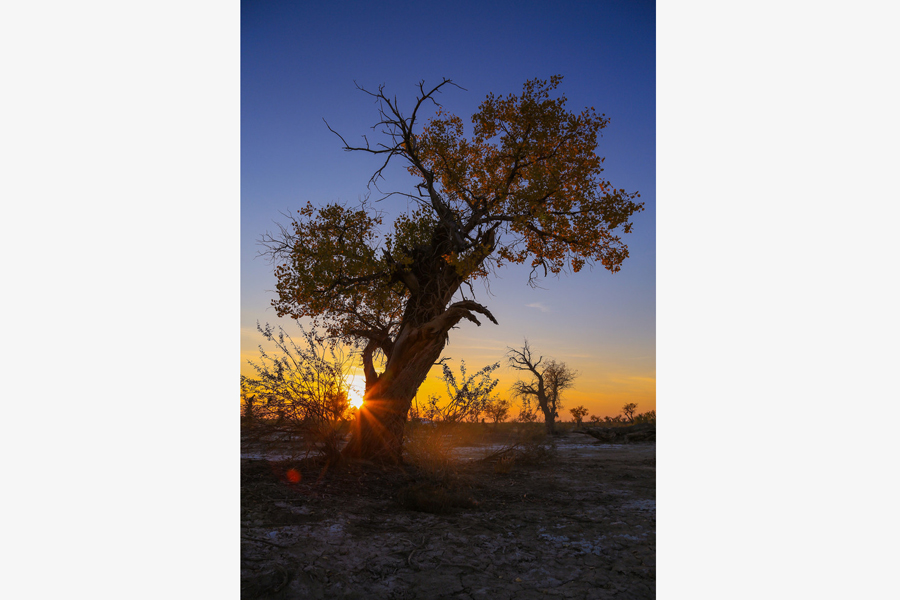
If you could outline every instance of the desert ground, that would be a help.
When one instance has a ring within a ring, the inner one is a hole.
[[[640,599],[655,598],[655,443],[604,444],[568,428],[561,435],[512,448],[510,441],[456,445],[445,460],[411,462],[403,467],[384,468],[365,463],[326,468],[322,461],[300,455],[292,443],[261,442],[260,435],[242,434],[241,483],[241,598],[480,599],[572,598],[577,599]]]

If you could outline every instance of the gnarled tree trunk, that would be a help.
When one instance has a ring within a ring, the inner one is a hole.
[[[343,452],[344,456],[386,463],[398,463],[402,461],[402,442],[409,409],[419,387],[424,381],[430,369],[439,359],[447,340],[447,332],[464,317],[480,325],[473,313],[481,313],[496,324],[496,319],[485,307],[471,300],[463,300],[446,306],[456,287],[444,284],[440,293],[427,291],[410,301],[404,316],[405,322],[393,343],[375,338],[362,354],[366,379],[366,392],[351,439]],[[383,373],[377,374],[371,361],[375,346],[383,349],[388,358]]]
[[[430,369],[439,358],[445,344],[445,335],[436,336],[417,330],[411,333],[417,338],[400,350],[402,355],[392,355],[384,371],[367,390],[363,404],[360,408],[351,439],[344,451],[344,456],[386,463],[399,463],[402,459],[402,442],[409,409],[419,387],[424,381]]]

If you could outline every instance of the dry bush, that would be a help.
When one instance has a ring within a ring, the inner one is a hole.
[[[458,508],[470,508],[476,505],[469,492],[469,481],[461,469],[461,463],[453,454],[458,447],[469,445],[478,434],[473,424],[447,423],[409,423],[407,427],[407,436],[404,446],[406,463],[416,471],[418,480],[404,487],[398,493],[397,498],[402,507],[412,510],[437,514],[446,513]]]
[[[240,377],[244,423],[254,423],[273,433],[281,433],[281,442],[291,446],[303,443],[306,452],[319,452],[333,459],[338,458],[341,444],[347,431],[350,410],[346,384],[350,359],[338,346],[326,342],[313,330],[300,329],[302,341],[298,344],[280,327],[276,330],[267,323],[264,327],[257,324],[258,331],[276,348],[270,354],[261,345],[259,362],[248,361],[256,372],[255,378]]]
[[[405,458],[407,463],[413,465],[425,472],[437,477],[449,471],[453,462],[453,450],[456,446],[450,431],[452,428],[448,425],[440,423],[408,423],[407,428],[407,437],[404,443]]]
[[[465,361],[460,361],[460,377],[456,376],[445,361],[441,361],[442,378],[447,390],[447,399],[432,395],[427,400],[424,411],[425,416],[431,420],[447,423],[477,423],[480,417],[495,400],[491,395],[499,382],[490,375],[500,367],[499,363],[486,366],[474,374],[467,376]]]

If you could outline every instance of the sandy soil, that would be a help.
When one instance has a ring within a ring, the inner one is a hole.
[[[386,470],[359,465],[325,473],[305,462],[242,457],[241,574],[243,598],[523,599],[553,597],[582,599],[655,597],[655,443],[623,445],[600,444],[583,435],[569,433],[558,439],[552,457],[536,463],[481,463],[470,460],[460,465],[453,483],[459,506],[435,514],[407,508],[410,491],[431,485],[427,476],[413,468]],[[254,454],[243,447],[246,457]]]

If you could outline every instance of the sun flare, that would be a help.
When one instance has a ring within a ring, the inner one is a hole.
[[[358,390],[354,388],[349,388],[349,398],[351,406],[358,409],[363,403],[363,396]]]
[[[357,409],[364,403],[364,380],[355,374],[349,377],[346,383],[349,402],[352,407]]]

